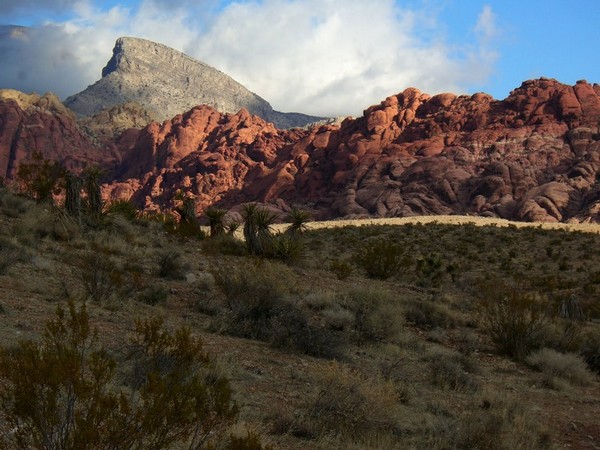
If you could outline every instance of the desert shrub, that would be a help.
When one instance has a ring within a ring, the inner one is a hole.
[[[144,289],[139,292],[138,296],[138,300],[143,303],[153,306],[160,305],[164,304],[168,298],[169,294],[169,290],[168,287],[160,285],[150,285]]]
[[[214,272],[215,279],[225,297],[225,312],[222,316],[226,331],[233,335],[263,340],[278,348],[286,348],[315,356],[328,357],[338,355],[338,342],[332,333],[310,322],[308,315],[296,302],[291,290],[293,283],[293,276],[286,266],[276,265],[263,260],[261,264],[232,268],[221,267]]]
[[[353,270],[353,266],[349,262],[344,260],[334,259],[329,266],[329,270],[333,272],[339,280],[344,280],[348,278],[351,274]]]
[[[404,249],[399,245],[384,239],[377,239],[366,243],[354,256],[354,260],[366,273],[368,277],[378,279],[387,279],[398,273],[401,268],[407,264],[404,254]]]
[[[391,431],[397,427],[396,417],[398,410],[398,399],[393,384],[377,378],[368,378],[359,372],[337,363],[333,363],[320,374],[319,388],[314,401],[309,407],[308,416],[313,428],[318,436],[327,433],[351,436],[358,439],[363,438],[372,433]]]
[[[263,445],[258,434],[248,431],[245,437],[239,436],[231,435],[228,442],[222,450],[272,450],[272,447],[267,445]]]
[[[472,374],[478,372],[478,367],[476,362],[472,357],[453,351],[436,351],[431,355],[429,363],[433,384],[445,388],[457,391],[464,390],[475,390],[479,386],[476,380]]]
[[[186,264],[182,260],[182,254],[176,250],[169,250],[158,253],[158,274],[160,278],[179,279],[183,278],[184,272],[187,268]]]
[[[0,191],[0,209],[7,217],[16,218],[27,212],[34,204],[31,200],[23,196],[15,194],[7,189],[3,187]]]
[[[85,251],[79,260],[78,271],[78,275],[84,287],[87,297],[91,300],[99,302],[103,302],[109,300],[119,300],[122,296],[125,286],[125,276],[124,272],[115,259],[105,247],[100,245],[92,245],[91,249]]]
[[[343,299],[342,303],[354,316],[354,329],[359,342],[368,341],[379,341],[391,338],[398,332],[401,326],[402,316],[398,306],[397,302],[389,292],[384,290],[363,288],[351,290]]]
[[[237,412],[227,379],[214,375],[208,378],[203,374],[213,363],[203,351],[201,342],[193,337],[187,329],[179,329],[174,334],[164,330],[159,319],[138,322],[128,358],[129,366],[120,366],[97,342],[96,333],[91,329],[85,305],[78,310],[70,302],[68,315],[60,306],[55,319],[48,322],[41,342],[24,341],[15,349],[2,349],[0,357],[0,416],[12,430],[1,438],[4,448],[27,449],[74,448],[148,448],[163,449],[184,446],[188,448],[202,448],[211,441],[222,439],[225,430],[235,419]],[[128,373],[130,366],[135,372],[126,389],[116,386],[117,372],[121,369]]]
[[[446,272],[443,264],[442,257],[438,254],[431,254],[424,257],[418,258],[416,268],[417,279],[416,284],[421,287],[436,287],[440,285]],[[454,266],[447,266],[450,268]]]
[[[244,243],[231,234],[220,234],[210,239],[204,240],[202,243],[202,247],[206,254],[219,254],[235,256],[241,256],[246,254],[246,248]]]
[[[282,303],[270,321],[270,335],[269,340],[272,346],[276,348],[290,349],[313,356],[328,358],[340,357],[343,339],[330,330],[311,323],[306,313],[296,305],[288,302],[288,304]]]
[[[531,352],[539,348],[543,343],[544,336],[547,330],[548,319],[547,310],[547,301],[536,292],[530,292],[515,286],[511,286],[498,282],[481,289],[482,298],[480,302],[483,324],[499,351],[517,359],[522,359]]]
[[[596,331],[597,332],[588,333],[584,338],[581,347],[580,351],[582,356],[585,360],[589,368],[595,373],[600,375],[600,332]]]
[[[431,329],[436,328],[451,328],[456,326],[457,322],[456,320],[444,306],[437,304],[429,300],[422,300],[412,299],[405,304],[404,309],[404,316],[407,321],[414,324],[419,327]]]
[[[40,205],[29,210],[22,216],[20,221],[14,224],[13,231],[21,241],[32,244],[38,239],[49,237],[58,241],[69,241],[78,236],[80,232],[80,228],[76,221],[62,211],[54,207],[49,206],[44,208]]]
[[[28,253],[16,240],[2,236],[0,236],[0,275],[6,273],[11,267],[20,262],[29,260]]]
[[[353,312],[337,304],[322,311],[322,316],[324,320],[326,327],[336,331],[344,331],[353,329],[355,321],[355,316]]]
[[[537,415],[531,411],[522,403],[495,395],[483,397],[479,404],[471,406],[470,411],[457,418],[446,421],[447,426],[437,430],[437,436],[430,440],[429,447],[436,449],[447,449],[452,448],[471,449],[506,450],[518,449],[529,450],[544,450],[553,448],[549,432],[536,420]]]
[[[225,296],[225,304],[228,311],[226,320],[227,331],[232,334],[244,337],[266,340],[270,338],[270,323],[290,293],[290,286],[291,276],[282,269],[286,266],[275,266],[264,261],[260,266],[250,265],[239,267],[220,267],[215,269],[213,273],[216,282]]]
[[[555,376],[568,381],[572,384],[584,386],[591,384],[595,378],[594,374],[590,372],[583,358],[578,355],[571,353],[561,353],[549,348],[543,348],[527,356],[526,361],[528,364],[548,376]]]

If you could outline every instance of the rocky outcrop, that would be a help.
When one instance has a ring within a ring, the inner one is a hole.
[[[113,195],[126,192],[146,207],[157,208],[167,203],[176,188],[188,191],[197,198],[199,210],[214,202],[229,207],[245,201],[276,202],[283,210],[291,204],[302,204],[320,217],[404,216],[426,214],[474,214],[535,221],[598,220],[600,193],[596,180],[600,164],[600,87],[583,82],[571,87],[549,79],[527,81],[501,102],[486,95],[458,96],[451,94],[431,96],[411,88],[366,110],[360,118],[291,133],[278,130],[244,111],[234,115],[222,115],[207,108],[197,108],[162,125],[153,124],[128,141],[121,180]]]
[[[112,57],[102,72],[102,78],[83,91],[66,99],[65,104],[80,115],[89,116],[96,114],[104,109],[130,102],[136,102],[149,112],[148,113],[162,122],[201,104],[208,105],[223,113],[235,113],[242,109],[246,109],[252,113],[274,123],[280,128],[300,127],[323,118],[296,113],[283,113],[273,110],[270,104],[225,74],[212,67],[164,45],[138,38],[124,37],[117,40]]]
[[[230,209],[249,201],[265,202],[282,211],[296,204],[310,210],[318,218],[452,214],[471,214],[529,221],[600,221],[600,86],[582,81],[571,87],[550,79],[526,81],[501,102],[481,93],[470,96],[447,94],[431,96],[411,88],[365,110],[360,118],[303,129],[283,130],[244,109],[234,114],[223,114],[208,106],[199,106],[162,123],[154,122],[142,129],[129,128],[109,144],[117,149],[112,153],[93,147],[77,127],[70,113],[51,96],[11,99],[0,102],[0,156],[15,168],[14,150],[42,148],[48,157],[56,150],[58,158],[77,164],[88,158],[110,162],[123,155],[113,181],[103,187],[107,198],[130,198],[146,209],[168,209],[175,192],[180,189],[195,198],[198,213],[213,203]]]
[[[20,162],[30,159],[34,151],[39,152],[46,158],[60,161],[67,168],[77,170],[89,164],[115,165],[119,157],[114,146],[101,148],[96,146],[80,131],[73,113],[65,107],[55,95],[48,93],[42,96],[10,90],[0,90],[0,176],[8,180],[14,179]]]

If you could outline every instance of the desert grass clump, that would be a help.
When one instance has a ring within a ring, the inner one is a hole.
[[[400,331],[402,324],[402,314],[398,302],[389,291],[380,289],[366,288],[355,288],[347,293],[342,300],[342,305],[354,314],[354,324],[353,326],[358,342],[375,342],[393,338]]]
[[[139,292],[137,297],[139,301],[148,305],[154,306],[163,305],[167,301],[169,294],[169,290],[166,286],[160,285],[150,285],[144,289]]]
[[[20,217],[33,207],[34,203],[32,200],[22,195],[18,195],[7,188],[0,188],[0,211],[5,215],[12,218]]]
[[[450,448],[471,449],[506,450],[520,449],[533,450],[549,450],[554,448],[549,431],[535,419],[537,415],[521,402],[496,393],[489,394],[484,393],[477,404],[473,404],[467,413],[463,414],[456,418],[443,420],[446,425],[433,430],[428,443],[428,447],[441,450]]]
[[[389,433],[394,431],[398,426],[397,420],[399,403],[394,386],[391,382],[387,382],[379,378],[369,378],[360,372],[337,363],[332,363],[320,374],[319,387],[312,404],[308,407],[308,419],[317,435],[333,434],[340,436],[350,436],[357,440],[364,440],[376,433]]]
[[[439,328],[443,329],[456,327],[457,323],[457,319],[449,312],[445,306],[436,303],[430,300],[410,299],[404,306],[404,316],[407,321],[419,327],[429,329]]]
[[[407,263],[404,257],[404,249],[397,244],[381,238],[368,242],[354,254],[354,259],[357,265],[363,269],[368,277],[372,278],[385,280],[398,273]]]
[[[478,384],[473,374],[478,372],[478,367],[474,358],[454,351],[434,351],[429,358],[429,363],[433,385],[456,391],[472,391],[478,389]]]
[[[168,250],[158,253],[158,276],[162,278],[173,279],[182,279],[187,266],[182,259],[182,254],[176,250]]]
[[[28,252],[23,248],[15,238],[11,238],[0,235],[0,275],[5,274],[13,266],[18,263],[27,261],[29,258]]]
[[[549,320],[547,308],[548,302],[538,293],[525,290],[517,286],[508,286],[498,281],[481,289],[481,302],[480,302],[483,325],[487,331],[500,352],[516,359],[522,359],[542,346],[547,329]]]
[[[570,353],[561,353],[549,348],[544,348],[532,353],[525,358],[527,363],[547,376],[556,377],[565,380],[572,384],[582,386],[586,386],[592,383],[595,379],[595,375],[590,371],[582,357],[576,354]]]
[[[33,246],[37,240],[49,237],[58,241],[69,241],[77,237],[80,233],[81,229],[75,220],[56,207],[49,205],[37,205],[25,213],[13,226],[13,231],[20,241]]]

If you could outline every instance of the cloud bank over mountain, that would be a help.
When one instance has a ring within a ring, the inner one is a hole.
[[[494,45],[498,32],[493,10],[487,5],[479,13],[479,20],[472,24],[472,40],[458,46],[447,41],[439,24],[439,12],[399,7],[394,0],[376,0],[369,2],[358,0],[274,0],[234,2],[226,5],[218,1],[180,1],[177,6],[162,0],[145,0],[134,6],[119,4],[109,9],[96,7],[91,1],[35,2],[61,15],[61,19],[25,29],[0,29],[0,57],[3,61],[3,70],[0,74],[0,86],[39,92],[51,90],[63,98],[81,90],[98,79],[102,68],[110,57],[115,40],[120,36],[135,36],[152,40],[171,46],[220,69],[268,101],[278,110],[332,116],[362,113],[361,109],[411,85],[432,93],[449,91],[464,92],[471,86],[483,83],[492,73],[497,57]],[[25,8],[23,2],[3,2],[2,12]]]

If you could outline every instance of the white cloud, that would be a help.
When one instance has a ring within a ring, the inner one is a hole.
[[[436,13],[399,8],[394,0],[282,0],[238,1],[219,11],[217,0],[194,1],[186,0],[177,7],[165,0],[143,0],[137,8],[116,7],[107,11],[96,8],[89,0],[75,2],[73,19],[65,23],[49,24],[30,32],[28,42],[0,38],[0,56],[3,60],[3,70],[0,74],[0,87],[12,87],[24,90],[53,90],[63,97],[78,92],[98,79],[102,68],[109,59],[116,38],[123,35],[142,37],[170,45],[222,70],[270,102],[276,109],[323,115],[357,115],[365,108],[410,86],[432,93],[446,91],[463,92],[467,86],[483,82],[492,70],[496,57],[492,46],[496,31],[493,12],[489,6],[484,7],[474,27],[476,42],[467,43],[459,48],[449,45],[436,31]]]

